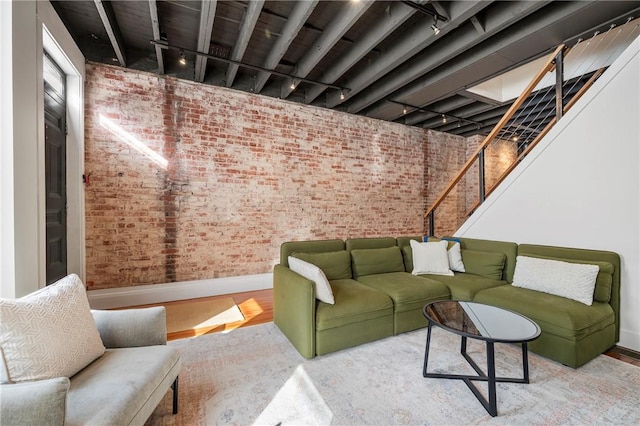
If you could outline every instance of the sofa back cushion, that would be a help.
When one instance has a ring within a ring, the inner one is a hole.
[[[347,279],[352,278],[351,259],[350,253],[344,250],[339,251],[318,253],[306,252],[293,253],[292,256],[314,265],[321,269],[328,280]]]
[[[596,278],[593,300],[598,302],[609,303],[611,296],[611,291],[613,279],[614,268],[613,264],[604,261],[586,260],[581,260],[561,258],[538,255],[526,255],[530,257],[551,260],[556,260],[569,263],[580,264],[587,264],[596,265],[600,268]]]
[[[395,245],[392,247],[369,249],[355,249],[351,251],[352,267],[354,278],[362,276],[385,273],[398,272],[404,272],[405,268],[400,248]]]
[[[347,239],[345,242],[346,249],[349,251],[356,249],[367,249],[386,248],[396,246],[396,239],[391,237],[373,237],[369,238],[359,238]]]
[[[413,236],[411,237],[397,237],[397,243],[398,247],[400,247],[404,262],[406,272],[412,272],[414,268],[413,261],[412,249],[410,243],[411,239],[418,242],[423,242],[423,236]]]
[[[466,274],[469,273],[492,279],[499,280],[503,280],[503,272],[506,260],[506,255],[501,252],[497,252],[463,249],[462,248],[461,252]]]
[[[296,253],[306,252],[313,253],[331,252],[340,251],[345,249],[345,244],[343,240],[337,239],[331,240],[321,240],[299,241],[286,242],[281,245],[280,250],[280,264],[284,266],[288,267],[288,257]]]
[[[501,279],[512,282],[515,269],[516,257],[519,253],[517,244],[512,242],[498,241],[460,237],[461,249],[474,250],[476,251],[502,253],[504,256],[504,266]],[[463,255],[463,262],[465,266],[465,271],[468,272],[466,268],[467,264]]]

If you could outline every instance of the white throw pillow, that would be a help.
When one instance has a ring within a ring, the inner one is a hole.
[[[72,274],[38,291],[18,299],[0,299],[0,346],[4,355],[10,381],[14,382],[29,381],[72,376],[104,353],[105,349],[91,313],[84,286],[77,275]]]
[[[411,239],[410,244],[412,249],[413,267],[412,275],[424,274],[447,275],[451,276],[454,275],[449,266],[449,261],[447,249],[448,245],[448,241],[429,242],[421,243]]]
[[[600,268],[596,265],[588,264],[578,264],[548,259],[542,259],[523,256],[517,256],[513,282],[513,286],[525,288],[568,298],[592,306],[596,279]]]
[[[465,272],[464,264],[463,263],[461,253],[461,246],[459,242],[454,242],[447,252],[450,268],[452,271],[461,272]]]
[[[290,269],[315,283],[315,290],[316,298],[321,301],[330,304],[334,304],[335,302],[331,287],[323,271],[315,265],[297,258],[289,256],[288,261]]]

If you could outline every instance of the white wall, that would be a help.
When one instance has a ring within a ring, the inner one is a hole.
[[[9,128],[3,128],[2,135],[3,154],[7,153],[12,160],[6,165],[7,159],[3,157],[2,175],[11,175],[12,184],[3,184],[0,196],[2,200],[2,269],[0,289],[4,298],[18,296],[38,288],[39,283],[44,281],[39,266],[43,259],[43,241],[40,237],[41,227],[39,217],[39,196],[40,192],[39,179],[40,156],[38,144],[39,134],[37,124],[38,67],[36,46],[39,32],[37,27],[35,2],[2,2],[2,20],[6,21],[8,12],[11,21],[7,29],[4,24],[0,27],[2,43],[10,49],[10,61],[10,70],[6,70],[8,81],[3,74],[3,92],[0,100],[3,104],[3,110],[8,109],[10,115],[3,118],[3,122],[10,122]],[[13,228],[13,233],[8,231],[9,226]]]
[[[621,276],[621,346],[640,351],[640,37],[632,44],[582,98],[460,229],[457,236],[503,240],[526,243],[609,250],[619,253],[622,261]]]
[[[13,171],[13,143],[9,143],[13,136],[13,103],[12,99],[13,87],[13,67],[3,66],[0,70],[0,272],[0,295],[13,296],[15,277],[15,253],[13,245],[15,238],[14,228],[13,193],[14,180]],[[12,2],[0,2],[0,58],[11,58],[13,54],[12,38],[8,36],[12,31]]]
[[[84,275],[84,218],[81,177],[83,168],[84,122],[84,108],[82,98],[82,88],[84,76],[84,58],[64,27],[49,2],[43,1],[0,1],[0,55],[11,60],[9,66],[2,67],[0,78],[0,152],[1,156],[0,187],[0,297],[19,297],[42,287],[45,282],[45,256],[44,128],[42,62],[44,26],[49,34],[50,47],[65,53],[55,58],[70,77],[68,81],[69,95],[68,121],[70,130],[67,140],[68,185],[69,271]]]

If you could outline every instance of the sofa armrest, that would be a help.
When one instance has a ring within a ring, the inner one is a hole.
[[[166,321],[166,312],[164,306],[138,309],[131,309],[107,311],[103,310],[91,310],[104,345],[108,348],[113,348],[136,347],[158,345],[165,345],[167,340]]]
[[[67,393],[70,385],[70,380],[65,377],[51,379],[0,385],[0,405],[2,426],[43,425],[65,425],[65,409]]]
[[[313,282],[282,265],[275,265],[274,270],[273,301],[274,322],[302,355],[306,358],[313,358],[315,354],[315,321],[316,301]]]

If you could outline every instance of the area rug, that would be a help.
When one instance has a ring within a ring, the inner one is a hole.
[[[179,414],[171,415],[171,392],[169,392],[148,421],[147,425],[209,425],[222,424],[245,425],[435,425],[506,424],[566,425],[640,424],[640,368],[605,356],[600,356],[579,369],[573,369],[530,353],[530,384],[499,383],[497,387],[498,417],[491,418],[464,383],[458,380],[424,379],[422,373],[426,329],[406,333],[308,360],[302,358],[272,322],[240,329],[171,342],[181,353],[183,366],[180,375]],[[429,372],[473,373],[459,353],[460,337],[434,327],[430,353]],[[518,376],[522,372],[520,347],[498,344],[496,348],[496,368],[499,376]],[[485,344],[469,340],[468,351],[478,364],[485,365]]]
[[[244,317],[235,302],[231,297],[216,299],[209,299],[193,301],[188,303],[170,304],[165,305],[167,318],[167,333],[174,333],[189,330],[208,330],[217,326],[234,322],[243,321]]]

